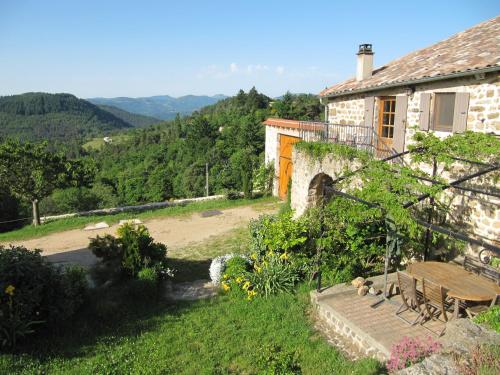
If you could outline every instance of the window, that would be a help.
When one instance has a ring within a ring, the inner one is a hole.
[[[433,130],[440,131],[453,132],[453,123],[455,108],[455,93],[436,93],[434,99],[435,100],[434,107],[433,126]]]
[[[393,138],[394,134],[395,110],[396,105],[396,101],[395,97],[389,97],[385,98],[381,98],[380,105],[379,132],[379,136],[386,138]]]

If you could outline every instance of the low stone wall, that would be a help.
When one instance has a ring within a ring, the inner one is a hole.
[[[332,155],[328,155],[321,159],[315,159],[310,157],[304,152],[294,148],[292,155],[293,168],[294,168],[292,180],[291,203],[292,208],[296,217],[301,216],[307,208],[315,204],[315,201],[322,192],[318,191],[320,180],[321,177],[330,178],[334,180],[344,175],[347,168],[355,169],[360,167],[360,163],[356,161],[349,161],[337,158]]]
[[[316,313],[318,317],[327,323],[330,329],[334,330],[338,334],[344,337],[353,345],[357,348],[359,352],[367,356],[376,358],[384,363],[389,358],[390,354],[384,347],[363,332],[363,330],[356,326],[351,322],[347,321],[339,314],[336,311],[325,304],[318,303],[317,296],[314,292],[311,295],[312,302],[316,309]],[[353,293],[351,291],[347,293]]]

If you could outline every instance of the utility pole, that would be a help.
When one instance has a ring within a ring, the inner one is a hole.
[[[209,183],[208,176],[209,178],[208,171],[208,163],[206,163],[206,187],[205,185],[206,189],[206,195],[208,198],[209,194]]]

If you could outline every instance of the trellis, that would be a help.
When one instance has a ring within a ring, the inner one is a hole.
[[[470,180],[500,170],[500,165],[484,163],[456,157],[448,156],[453,160],[481,167],[479,171],[462,176],[451,182],[444,183],[435,179],[437,168],[437,163],[435,158],[433,162],[433,178],[411,175],[416,179],[430,183],[433,185],[439,185],[441,190],[453,189],[460,190],[493,197],[500,198],[500,194],[494,191],[490,191],[462,186],[461,184]],[[430,233],[434,231],[448,236],[483,248],[478,256],[483,263],[480,254],[486,249],[500,256],[500,247],[493,244],[482,239],[473,238],[465,233],[454,231],[436,224],[431,223],[432,218],[428,216],[427,221],[413,217],[416,223],[426,228],[426,239],[424,251],[424,261],[427,258],[430,244]],[[383,209],[383,207],[376,203],[367,201],[348,193],[343,192],[332,187],[324,187],[329,193],[364,204],[369,207],[374,208]],[[386,240],[386,250],[384,260],[384,286],[383,299],[372,305],[374,307],[388,298],[387,291],[387,283],[389,263],[391,255],[389,245]],[[381,160],[384,162],[391,162],[398,159],[402,164],[404,162],[403,156],[417,152],[426,152],[421,147],[420,149],[410,150],[394,154]],[[419,203],[429,199],[431,204],[433,204],[433,197],[428,193],[417,196],[415,201],[404,203],[403,208],[408,209]],[[366,167],[364,166],[359,169],[334,180],[332,185],[352,176]],[[318,265],[317,288],[318,292],[321,292],[321,283],[320,258],[318,253]],[[392,173],[396,173],[396,170],[391,169]],[[390,233],[390,235],[395,235],[395,233]]]

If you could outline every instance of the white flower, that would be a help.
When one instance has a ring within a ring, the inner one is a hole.
[[[250,259],[244,255],[231,253],[232,254],[228,254],[221,256],[215,257],[212,261],[209,270],[210,278],[214,285],[219,285],[222,277],[225,270],[227,261],[232,258],[236,256],[240,257],[244,259],[248,262],[250,262]]]

